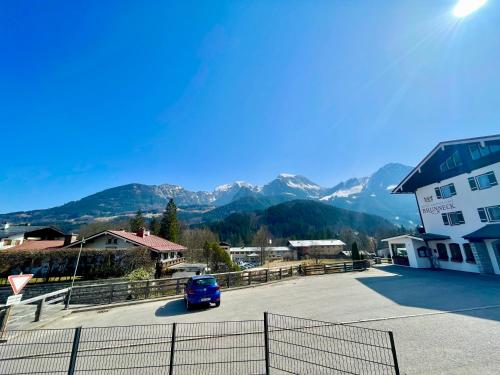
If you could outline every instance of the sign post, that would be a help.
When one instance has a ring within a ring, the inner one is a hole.
[[[11,285],[14,294],[8,297],[6,305],[0,312],[0,342],[6,341],[6,334],[7,324],[12,311],[13,305],[20,303],[23,294],[19,294],[23,288],[27,285],[29,281],[33,276],[33,274],[21,274],[19,275],[12,275],[8,276],[8,280]]]

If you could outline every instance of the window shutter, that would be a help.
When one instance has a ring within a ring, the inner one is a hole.
[[[464,217],[462,211],[459,211],[455,214],[457,214],[457,216],[459,224],[464,224],[465,222]]]
[[[448,215],[443,213],[442,216],[442,218],[444,225],[449,225],[449,222]]]
[[[491,186],[498,185],[498,183],[495,175],[494,172],[489,172],[487,175]]]
[[[454,185],[453,183],[449,185],[450,187],[450,191],[452,196],[456,195],[456,190]]]
[[[484,208],[477,208],[478,212],[481,222],[488,222],[488,219]]]
[[[436,187],[435,190],[437,198],[440,199],[442,198],[440,188]]]
[[[468,181],[472,191],[474,191],[478,189],[478,187],[476,181],[474,177],[470,177],[469,179],[468,177]]]

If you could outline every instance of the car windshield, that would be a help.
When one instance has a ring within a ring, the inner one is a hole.
[[[193,285],[198,286],[208,286],[215,285],[216,283],[216,279],[214,278],[205,278],[201,279],[197,279],[193,280]]]

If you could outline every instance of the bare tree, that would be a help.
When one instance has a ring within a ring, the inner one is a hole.
[[[217,235],[208,229],[206,228],[196,229],[184,229],[181,233],[180,243],[188,249],[186,253],[186,259],[190,261],[198,261],[205,260],[202,251],[205,243],[211,243],[218,242]]]
[[[260,258],[261,264],[264,264],[267,259],[267,255],[266,248],[272,244],[272,236],[270,232],[266,226],[261,226],[254,236],[252,241],[252,245],[255,246],[260,247]]]

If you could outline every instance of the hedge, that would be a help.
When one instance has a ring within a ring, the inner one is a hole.
[[[5,278],[9,275],[23,273],[31,273],[38,277],[44,278],[73,275],[79,250],[80,249],[61,249],[30,251],[13,251],[5,250],[0,253],[0,278]],[[143,248],[121,249],[89,249],[83,248],[77,274],[84,279],[93,279],[123,276],[138,268],[147,268],[154,267],[155,263],[151,252],[147,249]]]

